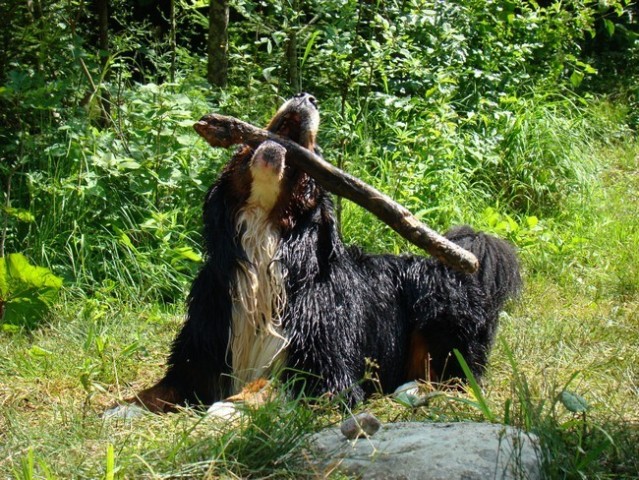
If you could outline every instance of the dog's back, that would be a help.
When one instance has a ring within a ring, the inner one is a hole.
[[[474,376],[479,380],[485,370],[490,349],[494,341],[499,315],[508,299],[516,296],[521,288],[521,277],[516,253],[512,245],[503,240],[481,232],[477,232],[468,226],[459,226],[447,232],[446,237],[473,253],[478,259],[480,267],[476,273],[468,274],[457,271],[432,258],[405,257],[402,280],[403,303],[408,307],[409,346],[407,352],[408,371],[405,381],[422,378],[447,383],[450,379],[466,377],[452,351],[459,350]]]
[[[293,334],[289,352],[292,368],[313,373],[314,377],[331,383],[309,380],[315,394],[327,390],[347,391],[347,398],[356,401],[375,391],[392,392],[400,385],[410,380],[429,380],[442,383],[465,376],[453,353],[455,349],[460,352],[478,380],[483,374],[496,331],[499,313],[507,300],[519,291],[521,282],[516,253],[509,243],[466,226],[453,228],[446,236],[479,257],[480,269],[473,275],[457,271],[433,258],[414,255],[370,255],[355,247],[346,248],[334,229],[335,218],[326,214],[317,216],[314,222],[296,236],[312,240],[283,247],[288,253],[283,256],[291,283],[288,304],[287,328]],[[360,382],[368,370],[378,382]],[[332,235],[321,235],[326,230],[332,231]],[[324,213],[333,213],[329,207]]]

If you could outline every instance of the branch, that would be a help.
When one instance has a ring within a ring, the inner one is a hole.
[[[266,140],[273,140],[287,149],[286,160],[311,176],[323,187],[335,194],[351,200],[372,213],[403,237],[448,265],[462,271],[469,273],[475,272],[479,265],[476,256],[424,225],[405,208],[384,194],[353,176],[342,171],[313,153],[292,141],[234,118],[215,114],[210,114],[201,118],[194,126],[195,131],[206,140],[211,146],[227,148],[237,144],[246,144],[255,147]]]

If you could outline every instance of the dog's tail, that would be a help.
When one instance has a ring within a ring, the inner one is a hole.
[[[481,232],[477,232],[468,226],[459,226],[447,231],[446,237],[472,253],[476,256],[479,262],[479,269],[476,274],[487,296],[492,297],[492,304],[497,312],[500,311],[506,301],[518,295],[522,287],[522,282],[518,259],[514,247],[506,241]]]

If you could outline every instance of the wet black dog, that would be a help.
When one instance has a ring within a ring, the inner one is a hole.
[[[209,404],[238,392],[246,384],[281,369],[308,373],[305,389],[311,396],[326,392],[343,393],[350,402],[362,400],[374,387],[363,380],[369,358],[377,367],[375,373],[385,393],[412,379],[441,381],[464,376],[452,350],[459,350],[476,378],[483,374],[504,302],[519,290],[521,282],[516,255],[508,243],[465,226],[452,229],[446,237],[474,253],[481,264],[478,273],[468,275],[453,270],[434,259],[414,256],[368,255],[356,248],[345,246],[340,238],[330,196],[308,175],[286,163],[283,146],[267,141],[255,150],[247,146],[241,147],[208,192],[204,206],[207,261],[191,287],[186,321],[173,345],[165,378],[130,401],[157,412],[168,411],[181,404]],[[315,149],[319,115],[314,97],[301,93],[284,104],[266,128],[309,149]]]

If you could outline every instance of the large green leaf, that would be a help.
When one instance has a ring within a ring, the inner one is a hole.
[[[21,325],[31,327],[35,326],[49,309],[55,300],[62,285],[62,279],[56,276],[48,268],[32,265],[24,255],[17,253],[0,258],[0,297],[4,306],[4,311],[1,320],[3,325]]]
[[[585,412],[590,409],[588,402],[581,396],[573,392],[563,390],[560,395],[560,400],[563,405],[571,412],[576,413],[581,413]]]

